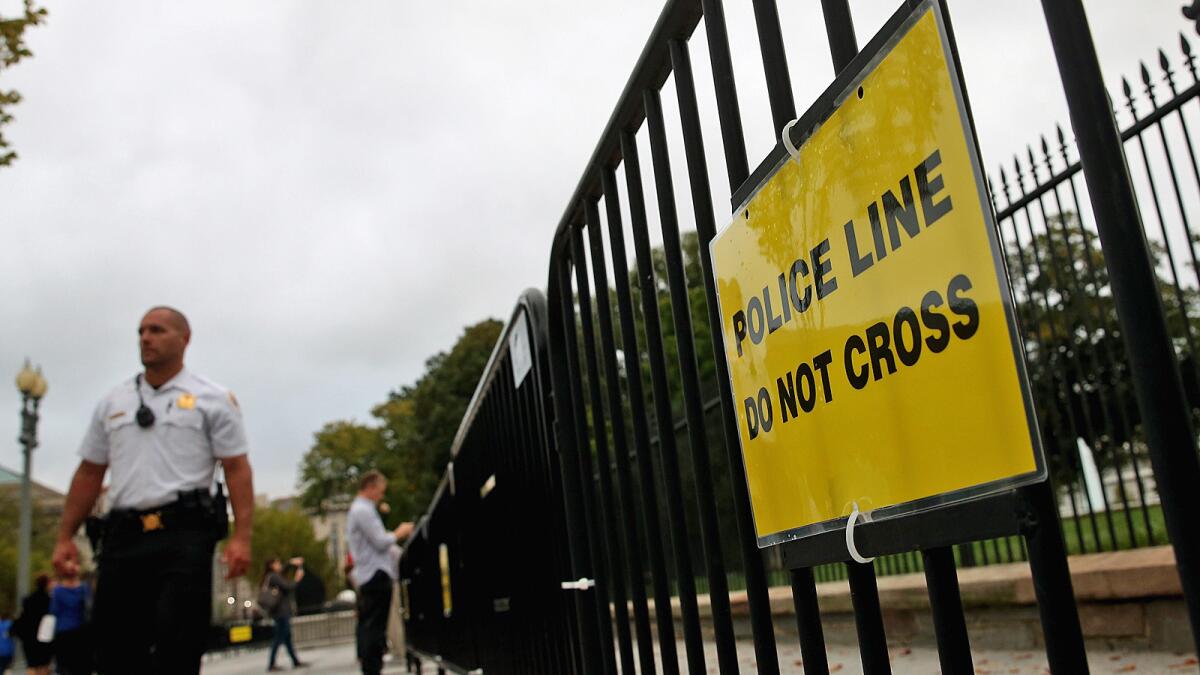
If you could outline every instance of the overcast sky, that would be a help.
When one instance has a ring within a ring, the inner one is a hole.
[[[294,491],[298,462],[325,421],[369,418],[369,409],[391,390],[420,376],[425,358],[450,346],[465,326],[490,316],[505,319],[522,288],[545,286],[550,236],[661,8],[656,2],[305,2],[298,0],[185,3],[112,1],[48,3],[49,21],[28,34],[35,56],[0,76],[0,89],[18,88],[24,97],[5,132],[22,158],[0,173],[0,377],[12,379],[26,356],[43,365],[49,383],[33,470],[35,479],[65,491],[91,410],[104,391],[138,371],[135,326],[149,305],[172,304],[189,314],[194,331],[187,365],[236,391],[245,413],[258,491],[280,496]],[[951,8],[986,167],[992,168],[1067,116],[1039,2],[1002,3],[958,0]],[[1110,90],[1162,44],[1176,57],[1179,31],[1196,36],[1179,12],[1180,0],[1135,2],[1086,2]],[[752,165],[774,144],[749,0],[729,0],[727,10]],[[817,1],[780,2],[797,103],[802,110],[833,78]],[[0,464],[19,469],[18,396],[14,385],[0,386]],[[896,2],[852,2],[860,44],[876,32]],[[720,149],[710,94],[700,94],[711,158]],[[692,46],[699,84],[712,87],[700,34]],[[714,179],[720,222],[729,196]],[[12,13],[16,0],[0,0],[0,9]]]

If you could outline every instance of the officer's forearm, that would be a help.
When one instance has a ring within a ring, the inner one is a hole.
[[[223,469],[228,487],[235,520],[234,537],[241,537],[248,541],[251,537],[254,501],[251,467],[246,456],[242,455],[222,460]]]
[[[80,525],[93,508],[100,493],[107,466],[82,460],[74,475],[67,496],[58,535],[59,539],[72,539]]]

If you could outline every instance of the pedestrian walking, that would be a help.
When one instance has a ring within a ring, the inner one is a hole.
[[[91,598],[88,584],[81,582],[77,574],[59,579],[50,594],[49,614],[55,617],[52,648],[57,675],[89,675],[93,672],[92,659],[92,646],[89,639],[87,619]]]
[[[184,368],[184,354],[191,337],[189,322],[178,310],[160,306],[147,311],[138,327],[140,355],[144,370],[125,380],[100,399],[79,451],[81,459],[68,493],[52,561],[60,574],[69,575],[78,571],[78,553],[72,538],[96,502],[106,473],[110,474],[108,514],[88,530],[98,535],[98,573],[93,613],[98,669],[101,674],[162,673],[184,675],[197,674],[210,632],[213,547],[229,530],[224,488],[215,478],[216,465],[222,467],[235,520],[234,531],[222,550],[228,579],[243,575],[249,563],[253,505],[252,475],[241,411],[232,392]]]
[[[13,661],[15,653],[15,646],[13,636],[11,632],[13,623],[12,616],[7,612],[0,612],[0,675],[5,675],[10,667]]]
[[[273,640],[270,650],[267,671],[271,672],[283,670],[275,664],[278,650],[282,646],[286,648],[295,668],[307,667],[309,665],[298,658],[294,645],[291,628],[291,619],[295,610],[293,602],[297,585],[305,576],[302,557],[292,558],[289,567],[294,570],[291,579],[285,578],[284,568],[279,558],[272,558],[266,562],[262,580],[260,584],[260,606],[274,622]],[[263,607],[264,600],[268,605]]]
[[[394,584],[399,572],[393,558],[397,544],[412,535],[413,523],[403,522],[394,530],[388,532],[376,507],[385,494],[387,482],[382,473],[373,470],[365,473],[360,480],[358,492],[349,509],[347,520],[347,537],[354,564],[352,573],[357,592],[357,649],[363,675],[379,675],[386,646],[386,631]]]
[[[28,675],[49,675],[52,656],[52,649],[49,641],[39,641],[38,636],[39,626],[49,611],[51,581],[49,575],[41,574],[36,578],[34,590],[22,600],[22,609],[11,630],[12,634],[19,640],[28,670]]]

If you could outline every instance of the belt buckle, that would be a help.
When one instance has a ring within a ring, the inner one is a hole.
[[[142,514],[139,517],[141,521],[143,533],[158,530],[165,529],[162,519],[162,515],[160,511],[156,511],[148,513]]]

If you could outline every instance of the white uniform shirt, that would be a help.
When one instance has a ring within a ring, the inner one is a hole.
[[[395,535],[384,527],[381,517],[374,502],[361,496],[356,496],[351,505],[347,517],[347,538],[354,566],[352,572],[356,586],[360,587],[368,582],[380,571],[384,571],[391,579],[395,580],[398,572],[392,552],[396,545]]]
[[[141,377],[141,397],[155,415],[155,423],[145,430],[136,423],[136,413],[139,407],[138,393],[132,377],[117,386],[99,402],[78,453],[86,461],[109,466],[110,479],[108,496],[111,507],[121,509],[148,509],[175,501],[179,492],[211,487],[217,460],[246,454],[248,450],[240,409],[231,393],[222,387],[185,369],[155,390]]]

